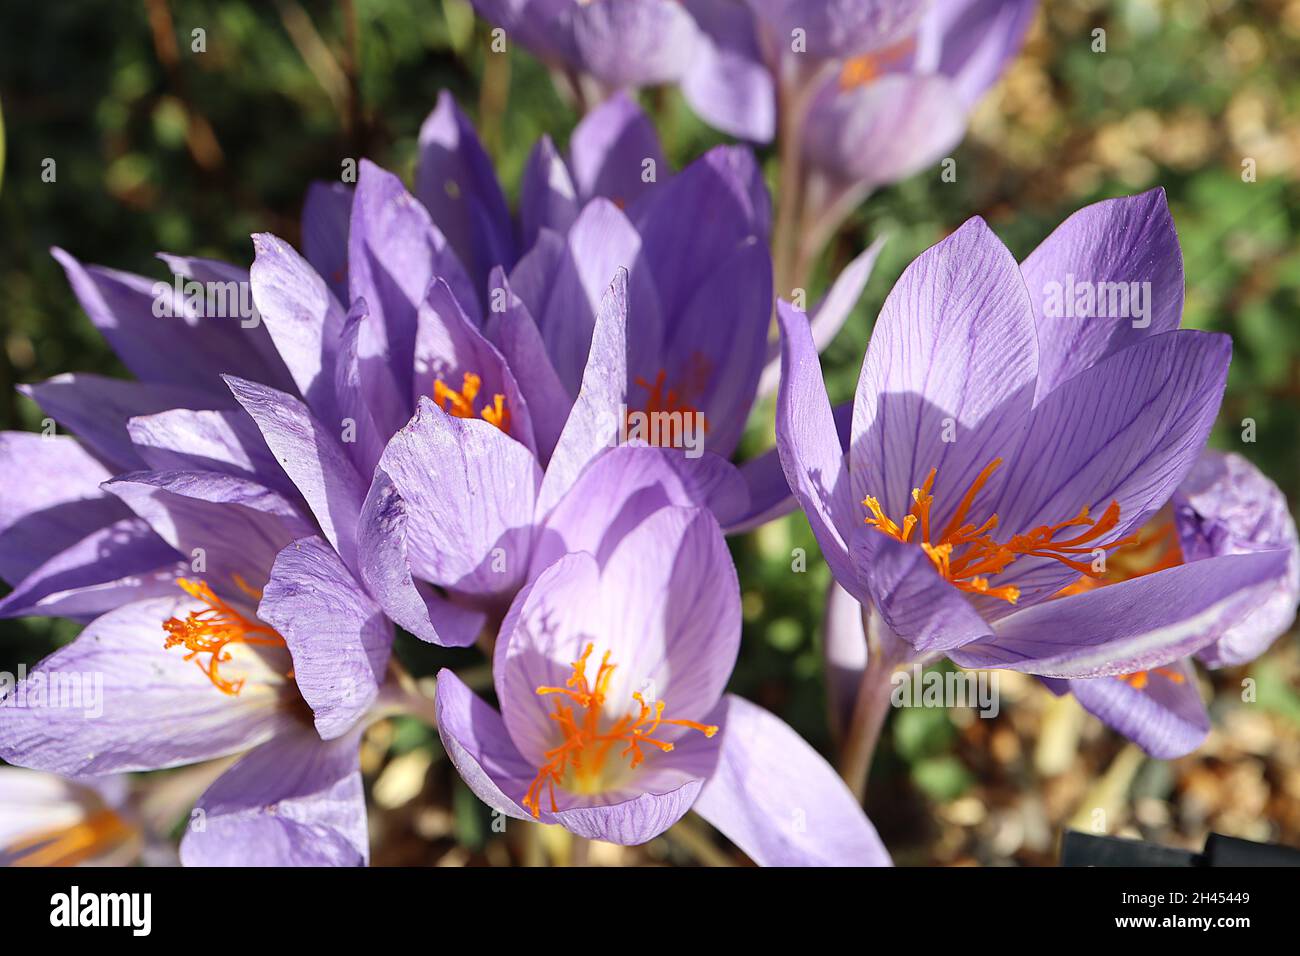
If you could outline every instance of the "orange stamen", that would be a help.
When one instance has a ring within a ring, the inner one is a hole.
[[[1139,691],[1145,689],[1149,682],[1149,675],[1153,673],[1164,677],[1175,684],[1183,684],[1185,675],[1168,667],[1158,667],[1150,670],[1144,670],[1122,675],[1117,675],[1119,679],[1130,685],[1134,689]]]
[[[434,400],[443,410],[454,417],[465,418],[475,418],[475,401],[481,388],[481,377],[471,372],[464,372],[462,380],[462,385],[460,391],[455,391],[438,378],[434,383]],[[493,397],[492,403],[484,406],[479,414],[482,418],[502,431],[509,434],[510,412],[505,406],[505,395],[496,392]]]
[[[908,37],[886,48],[850,59],[845,64],[840,73],[839,86],[841,91],[846,92],[874,81],[891,66],[901,61],[915,49],[915,38]]]
[[[1173,520],[1167,516],[1161,520],[1151,522],[1133,536],[1136,540],[1123,551],[1109,558],[1104,574],[1086,576],[1058,591],[1053,597],[1063,597],[1136,578],[1181,565],[1184,561]],[[1148,687],[1150,674],[1155,673],[1177,684],[1184,683],[1184,674],[1164,666],[1116,676],[1137,691]]]
[[[688,720],[663,718],[665,702],[648,703],[640,692],[631,694],[639,712],[621,717],[605,730],[600,727],[602,712],[616,665],[610,663],[610,651],[604,653],[593,684],[586,677],[587,663],[595,647],[589,643],[577,661],[572,662],[573,673],[564,687],[539,686],[535,691],[538,696],[558,695],[572,703],[558,702],[551,717],[561,729],[565,738],[560,745],[545,752],[546,763],[540,768],[521,802],[537,818],[540,814],[540,800],[543,789],[547,790],[552,813],[558,811],[555,790],[556,785],[579,792],[598,792],[606,759],[616,744],[626,743],[619,756],[629,757],[628,768],[637,768],[644,760],[643,744],[664,752],[673,751],[674,743],[650,736],[663,724],[685,727],[712,737],[719,727]]]
[[[89,814],[82,820],[70,826],[56,827],[27,836],[0,848],[0,858],[8,859],[8,865],[26,867],[74,866],[114,849],[137,835],[136,830],[111,809],[103,808]]]
[[[223,677],[219,672],[219,666],[233,659],[226,646],[233,644],[259,645],[285,647],[285,642],[273,629],[251,621],[215,595],[206,582],[179,578],[178,585],[191,596],[207,605],[203,610],[189,612],[184,620],[174,617],[162,623],[167,635],[164,644],[166,650],[181,644],[189,651],[184,660],[193,660],[218,690],[236,697],[245,683],[244,679],[232,680]],[[237,577],[235,583],[252,596],[260,598],[260,593]],[[194,660],[200,655],[208,655],[208,661]]]
[[[1003,461],[999,457],[988,464],[973,481],[937,538],[933,538],[930,522],[936,469],[932,468],[922,486],[912,491],[913,505],[901,525],[886,517],[877,498],[869,496],[861,502],[873,513],[864,522],[903,543],[911,542],[913,531],[920,525],[919,543],[941,576],[962,591],[990,596],[1015,604],[1021,592],[1013,585],[991,586],[988,577],[999,574],[1021,556],[1051,558],[1090,578],[1100,577],[1089,562],[1077,561],[1076,556],[1128,547],[1138,541],[1137,535],[1099,544],[1119,523],[1120,507],[1113,501],[1099,519],[1091,519],[1086,506],[1073,518],[1053,525],[1044,525],[1000,543],[989,534],[998,526],[998,515],[991,515],[978,525],[966,519],[980,491]],[[1057,534],[1069,527],[1087,527],[1085,532],[1066,540],[1055,540]]]
[[[641,376],[635,377],[635,384],[646,392],[646,400],[640,409],[629,408],[627,426],[629,431],[634,430],[633,413],[641,412],[648,416],[664,416],[668,421],[667,434],[661,434],[660,442],[670,447],[678,447],[685,442],[685,429],[697,421],[704,434],[708,432],[710,427],[707,419],[701,412],[690,396],[702,394],[708,379],[708,362],[701,356],[697,356],[685,382],[679,389],[667,386],[667,372],[660,368],[652,382]]]

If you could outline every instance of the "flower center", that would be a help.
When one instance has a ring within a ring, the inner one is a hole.
[[[446,413],[459,418],[475,418],[475,401],[481,388],[481,377],[471,372],[464,372],[461,389],[457,392],[438,378],[434,383],[434,400]],[[496,393],[491,404],[484,406],[479,413],[482,418],[505,433],[509,434],[510,412],[505,406],[505,395]]]
[[[103,808],[89,814],[76,824],[44,830],[22,838],[8,845],[0,847],[0,859],[4,865],[29,867],[74,866],[123,844],[136,836],[136,830],[111,809]]]
[[[641,376],[635,377],[635,384],[645,391],[646,397],[641,408],[628,408],[625,417],[625,430],[628,437],[638,439],[657,447],[687,447],[697,431],[701,439],[709,430],[708,420],[690,397],[702,393],[708,379],[708,364],[702,357],[697,355],[685,383],[676,388],[667,386],[667,372],[660,368],[652,382]]]
[[[914,38],[908,37],[886,48],[847,60],[840,73],[839,88],[843,93],[872,82],[890,67],[901,61],[913,52],[916,44]]]
[[[575,793],[592,794],[606,789],[605,763],[613,749],[621,743],[620,757],[628,758],[627,768],[634,769],[646,758],[641,746],[648,745],[667,753],[674,749],[674,743],[650,736],[662,725],[680,726],[698,731],[711,738],[720,728],[688,720],[664,719],[664,701],[648,702],[640,691],[631,694],[638,711],[621,717],[605,729],[601,727],[602,712],[616,664],[610,663],[610,651],[604,653],[593,684],[586,677],[587,663],[595,646],[589,643],[578,660],[571,663],[573,673],[565,687],[539,686],[535,691],[538,696],[558,695],[570,702],[558,701],[551,717],[563,731],[564,742],[545,753],[547,762],[539,769],[522,802],[535,818],[540,815],[540,797],[543,789],[548,789],[551,811],[556,813],[555,785]]]
[[[1002,463],[999,457],[984,468],[966,492],[948,524],[936,535],[929,522],[933,502],[932,489],[937,470],[932,468],[923,486],[912,490],[913,505],[901,526],[885,516],[876,497],[868,496],[862,503],[873,513],[864,522],[901,542],[909,542],[919,524],[920,532],[916,539],[942,577],[964,592],[990,595],[1015,605],[1021,592],[1014,586],[990,586],[988,576],[1001,573],[1018,558],[1026,555],[1053,559],[1093,579],[1105,574],[1092,563],[1079,560],[1076,556],[1106,552],[1131,545],[1140,538],[1137,534],[1105,543],[1100,541],[1118,525],[1121,510],[1114,500],[1099,519],[1092,519],[1086,506],[1073,518],[1056,524],[1044,525],[1000,543],[989,534],[999,523],[995,513],[978,526],[966,518],[978,492]],[[1055,536],[1070,526],[1089,529],[1074,537],[1058,541]]]
[[[245,682],[244,678],[232,680],[220,675],[219,666],[232,660],[228,646],[234,644],[286,647],[285,641],[272,629],[249,620],[215,595],[207,583],[198,580],[178,579],[178,585],[191,596],[207,605],[203,610],[189,612],[184,620],[174,617],[162,623],[167,635],[164,645],[166,650],[182,644],[188,651],[183,660],[193,660],[217,689],[231,696],[238,696]],[[260,599],[260,594],[236,575],[236,584],[252,596]]]

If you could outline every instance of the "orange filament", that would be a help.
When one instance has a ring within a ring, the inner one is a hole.
[[[1099,577],[1102,572],[1094,571],[1091,562],[1079,561],[1076,556],[1126,547],[1138,541],[1138,534],[1102,544],[1098,542],[1118,525],[1120,514],[1118,502],[1112,501],[1100,518],[1092,519],[1086,506],[1073,518],[1056,524],[1042,526],[999,543],[990,534],[999,522],[995,513],[978,525],[965,520],[976,496],[1002,462],[999,457],[985,467],[966,492],[949,522],[935,537],[930,524],[932,489],[937,470],[932,468],[922,487],[912,490],[913,505],[900,526],[885,515],[877,498],[869,496],[862,503],[873,513],[864,522],[901,542],[909,542],[919,524],[918,542],[942,577],[960,590],[995,597],[1015,605],[1021,593],[1016,586],[990,586],[988,577],[1002,572],[1017,559],[1026,555],[1053,559],[1089,577]],[[1055,536],[1067,527],[1088,527],[1087,531],[1067,540],[1055,541]]]
[[[111,809],[104,808],[87,815],[84,819],[70,826],[56,827],[27,836],[0,848],[0,858],[8,860],[8,865],[26,867],[74,866],[112,850],[136,836],[136,830]]]
[[[481,387],[481,377],[471,372],[464,372],[460,391],[455,391],[438,378],[434,383],[434,400],[446,413],[459,418],[475,418],[474,404]],[[482,418],[502,431],[509,434],[510,412],[505,406],[505,394],[495,393],[491,404],[483,407],[479,413]]]
[[[1183,684],[1185,675],[1168,667],[1158,667],[1151,670],[1144,670],[1118,676],[1118,678],[1136,690],[1144,690],[1149,682],[1149,675],[1154,673],[1164,677],[1175,684]]]
[[[193,660],[218,690],[236,697],[245,683],[244,679],[232,680],[222,677],[218,666],[233,659],[226,647],[231,644],[260,645],[286,647],[285,641],[274,630],[249,620],[215,595],[207,583],[198,580],[178,579],[178,585],[192,597],[205,603],[207,607],[202,610],[189,612],[184,621],[174,617],[162,623],[167,635],[164,645],[166,649],[182,644],[189,652],[183,660]],[[261,596],[236,575],[236,584],[252,596]],[[208,655],[207,662],[195,659],[200,655]]]
[[[908,37],[886,48],[850,59],[845,64],[840,73],[839,86],[841,91],[848,91],[872,82],[881,75],[891,66],[901,61],[915,49],[915,38]]]
[[[1053,597],[1063,597],[1141,577],[1183,564],[1183,557],[1173,520],[1167,516],[1162,519],[1148,523],[1139,534],[1139,540],[1109,560],[1104,575],[1084,577],[1057,592]],[[1165,677],[1177,685],[1184,682],[1184,674],[1166,667],[1158,667],[1149,671],[1145,670],[1116,676],[1137,691],[1144,690],[1148,685],[1151,672]]]
[[[662,724],[686,727],[712,737],[719,727],[688,720],[663,718],[664,701],[648,703],[640,692],[632,693],[639,712],[621,717],[605,730],[600,728],[602,710],[616,665],[609,663],[610,651],[604,652],[593,687],[586,678],[587,663],[595,646],[589,643],[578,660],[571,663],[573,673],[565,687],[540,686],[535,690],[538,696],[560,695],[573,703],[558,702],[551,717],[563,731],[565,741],[545,754],[547,763],[539,769],[521,803],[536,819],[540,813],[540,796],[544,788],[548,789],[551,812],[559,811],[554,792],[557,784],[578,793],[595,793],[602,789],[602,773],[607,757],[617,744],[626,743],[619,756],[629,757],[628,768],[637,768],[646,759],[641,745],[652,746],[663,752],[673,751],[674,743],[650,737]]]

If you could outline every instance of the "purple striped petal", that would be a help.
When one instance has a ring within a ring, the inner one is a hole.
[[[224,674],[246,678],[238,697],[220,692],[193,661],[185,661],[182,648],[165,649],[163,622],[204,606],[182,595],[128,603],[92,621],[75,641],[44,660],[0,705],[0,755],[6,762],[71,776],[158,769],[215,758],[253,747],[296,722],[286,705],[294,691],[283,675],[288,669],[288,654],[260,656],[243,645],[227,645],[235,659],[222,665]],[[83,690],[79,704],[75,695],[46,695],[33,704],[33,682],[39,679],[48,688],[53,675],[64,681],[81,679]]]
[[[722,744],[719,765],[701,792],[694,808],[761,866],[888,866],[892,863],[872,824],[832,767],[788,725],[767,711],[735,695],[728,695],[721,733]]]
[[[534,510],[542,470],[528,449],[483,420],[450,417],[427,399],[421,399],[416,416],[391,440],[380,463],[407,506],[406,546],[411,569],[418,577],[467,596],[482,598],[513,594],[522,581],[529,562]]]
[[[326,740],[341,736],[355,726],[376,699],[387,668],[394,629],[326,542],[318,536],[295,541],[278,554],[258,609],[258,616],[276,629],[284,639],[292,656],[295,685],[315,714],[316,731]]]
[[[220,777],[199,799],[180,849],[183,866],[363,866],[368,864],[369,852],[365,802],[358,755],[359,733],[350,734],[335,741],[321,741],[310,728],[295,727],[250,752]]]
[[[993,637],[948,652],[953,661],[966,668],[1000,667],[1050,677],[1073,678],[1112,676],[1165,666],[1208,645],[1226,628],[1241,622],[1254,611],[1287,562],[1287,552],[1274,551],[1209,558],[1019,610],[997,623]]]
[[[472,279],[476,289],[484,289],[491,268],[502,266],[508,269],[514,265],[515,251],[512,220],[491,162],[484,150],[473,127],[447,90],[439,93],[437,106],[420,128],[415,194],[424,204]]]
[[[1246,663],[1258,656],[1294,623],[1300,593],[1300,562],[1295,521],[1279,488],[1242,456],[1205,450],[1174,495],[1174,518],[1184,559],[1188,563],[1214,556],[1268,550],[1283,550],[1288,556],[1286,565],[1258,609],[1241,624],[1228,629],[1215,642],[1199,651],[1196,657],[1212,668]]]
[[[935,468],[933,525],[942,528],[982,469],[1005,450],[1032,401],[1037,363],[1036,333],[1026,291],[1014,258],[978,216],[910,263],[886,300],[872,334],[855,395],[850,456],[853,502],[875,495],[887,516],[899,522],[912,506],[911,494]],[[854,526],[869,514],[863,505],[854,506]]]
[[[1022,270],[1028,287],[1038,329],[1040,356],[1038,401],[1057,386],[1102,359],[1149,336],[1178,328],[1182,313],[1184,278],[1180,247],[1163,189],[1154,189],[1137,196],[1113,199],[1087,206],[1069,217],[1023,261]],[[1146,314],[1140,318],[1132,313],[1144,301]]]
[[[1069,680],[1068,688],[1084,708],[1110,727],[1137,743],[1150,755],[1159,759],[1173,759],[1186,755],[1201,745],[1210,730],[1210,719],[1200,694],[1194,669],[1186,660],[1147,674],[1147,685],[1139,689],[1119,677]]]

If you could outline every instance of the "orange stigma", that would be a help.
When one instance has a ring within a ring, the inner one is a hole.
[[[481,377],[471,372],[464,372],[462,380],[462,385],[459,391],[453,390],[440,379],[434,381],[434,400],[446,413],[459,418],[475,418],[475,409],[474,404],[481,388]],[[505,406],[505,394],[495,393],[491,404],[485,405],[479,413],[482,418],[502,431],[509,434],[510,412]]]
[[[75,866],[113,850],[138,837],[137,830],[111,809],[103,808],[91,813],[75,824],[39,831],[0,848],[0,859],[6,860],[6,865],[22,867],[52,867]]]
[[[178,585],[192,597],[208,605],[202,610],[189,612],[184,620],[174,617],[162,623],[167,635],[164,645],[166,650],[182,644],[188,651],[183,660],[193,660],[219,691],[237,697],[245,683],[244,679],[230,680],[219,674],[219,666],[233,659],[226,646],[233,644],[259,645],[285,647],[285,641],[272,629],[249,620],[215,595],[206,582],[179,578]],[[236,584],[252,596],[259,597],[258,593],[236,575]],[[201,655],[208,655],[207,662],[197,658]]]
[[[846,92],[867,84],[878,78],[891,66],[901,61],[915,50],[915,38],[908,37],[886,48],[850,59],[845,64],[840,73],[839,86],[841,91]]]
[[[1118,502],[1112,501],[1100,518],[1093,520],[1086,505],[1074,518],[1055,524],[1042,526],[999,543],[989,534],[997,527],[998,517],[995,513],[978,525],[965,519],[977,495],[1002,462],[999,457],[985,467],[965,493],[948,524],[935,535],[929,523],[936,470],[932,468],[923,485],[912,492],[913,504],[901,526],[885,516],[877,499],[869,495],[862,503],[873,513],[864,522],[903,543],[913,540],[913,533],[920,525],[920,534],[915,538],[941,575],[958,589],[971,593],[984,594],[1015,604],[1021,595],[1017,586],[991,586],[987,577],[1001,573],[1018,558],[1026,555],[1053,559],[1089,577],[1100,577],[1102,573],[1093,569],[1092,563],[1078,560],[1077,556],[1126,547],[1138,541],[1137,534],[1106,543],[1098,543],[1118,525],[1120,514]],[[1057,541],[1053,538],[1066,527],[1088,527],[1087,531],[1067,540]]]
[[[665,702],[648,703],[640,692],[631,694],[639,712],[626,714],[602,732],[600,725],[603,707],[616,665],[609,663],[610,651],[604,652],[593,686],[586,678],[587,663],[595,646],[589,643],[578,660],[571,663],[573,673],[565,687],[538,686],[538,696],[559,695],[572,703],[560,701],[550,716],[564,732],[564,742],[545,753],[547,763],[539,769],[521,803],[536,819],[540,813],[540,799],[543,788],[548,790],[551,813],[558,810],[555,794],[556,784],[577,793],[596,793],[604,789],[603,771],[607,757],[617,744],[624,743],[620,756],[629,758],[628,769],[635,768],[645,760],[642,745],[652,746],[663,752],[673,751],[674,743],[650,737],[662,724],[686,727],[712,737],[720,728],[688,720],[662,718]]]

